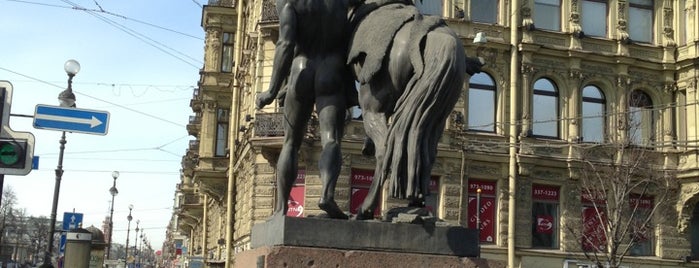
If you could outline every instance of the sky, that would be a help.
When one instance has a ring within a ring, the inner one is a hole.
[[[78,60],[82,68],[72,81],[78,108],[109,112],[110,117],[107,135],[67,133],[57,212],[57,220],[62,220],[64,212],[83,213],[83,227],[94,225],[99,228],[110,213],[112,170],[120,173],[115,185],[119,192],[114,201],[114,224],[113,243],[126,243],[128,206],[133,204],[130,245],[134,244],[136,221],[154,248],[160,249],[165,238],[166,228],[172,216],[176,185],[180,180],[181,160],[192,137],[185,131],[189,116],[194,114],[189,105],[203,62],[204,33],[200,25],[203,0],[0,0],[0,80],[8,80],[13,86],[10,126],[14,131],[33,133],[36,139],[34,155],[39,157],[39,168],[24,176],[5,175],[4,188],[10,187],[17,195],[17,207],[25,209],[27,215],[50,217],[56,179],[55,170],[58,164],[60,131],[33,128],[33,117],[36,105],[58,105],[57,95],[68,85],[63,63],[70,59]]]

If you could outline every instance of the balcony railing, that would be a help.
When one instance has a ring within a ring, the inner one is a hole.
[[[261,17],[260,22],[275,22],[279,20],[276,8],[276,4],[275,0],[264,0],[263,4]]]
[[[208,5],[213,6],[218,6],[231,7],[235,7],[236,0],[209,0],[208,3]]]
[[[255,119],[256,117],[254,126],[255,130],[255,135],[261,137],[276,137],[284,135],[284,128],[283,113],[257,113]]]

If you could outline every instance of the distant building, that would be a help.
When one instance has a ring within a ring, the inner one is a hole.
[[[628,142],[632,146],[645,148],[651,156],[648,165],[675,172],[678,185],[672,200],[664,209],[666,219],[653,219],[651,236],[623,261],[631,267],[672,267],[699,260],[699,153],[699,84],[699,8],[694,0],[661,1],[643,0],[521,0],[516,8],[509,6],[514,1],[494,0],[429,0],[419,7],[426,12],[442,16],[461,38],[468,55],[482,57],[487,63],[482,72],[465,82],[460,99],[447,124],[433,172],[432,198],[427,201],[437,217],[453,224],[475,227],[469,220],[478,208],[470,204],[475,188],[482,188],[483,219],[490,224],[481,229],[482,257],[506,261],[509,237],[516,249],[511,257],[516,267],[578,267],[583,246],[580,240],[567,234],[566,228],[582,228],[584,203],[576,181],[579,177],[570,163],[579,160],[579,144],[605,144],[612,140]],[[278,106],[272,105],[258,112],[254,107],[256,93],[267,89],[278,30],[275,0],[210,1],[203,9],[201,25],[206,33],[204,66],[190,105],[193,112],[186,130],[193,138],[182,160],[181,181],[175,190],[175,208],[162,258],[171,264],[184,265],[190,258],[203,259],[206,267],[229,267],[238,252],[249,250],[251,227],[270,216],[275,202],[275,164],[282,142],[282,115]],[[373,159],[360,155],[365,133],[361,121],[353,120],[347,124],[343,141],[343,166],[336,193],[341,208],[354,213],[372,177]],[[300,169],[296,187],[292,191],[293,205],[289,214],[301,217],[321,212],[316,206],[321,189],[317,166],[319,155],[317,124],[312,119],[300,158]],[[509,214],[509,178],[514,178],[516,193],[515,215]],[[517,41],[510,38],[512,11],[519,14]],[[471,43],[478,32],[486,33],[488,44],[480,45]],[[401,201],[383,198],[380,207],[388,209]],[[540,213],[548,219],[545,231],[535,224]],[[513,62],[510,57],[514,47],[520,56]],[[631,134],[627,124],[635,123],[637,133]],[[516,233],[507,233],[512,223]],[[513,91],[520,97],[511,100]]]

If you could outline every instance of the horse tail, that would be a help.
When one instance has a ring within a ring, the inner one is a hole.
[[[386,143],[386,160],[382,165],[383,175],[389,180],[389,184],[391,196],[398,198],[415,198],[429,195],[429,183],[432,169],[436,156],[438,143],[443,133],[446,120],[458,100],[463,83],[466,69],[464,48],[461,42],[451,30],[443,26],[432,30],[420,40],[420,53],[412,53],[422,58],[413,62],[424,62],[422,68],[414,68],[421,71],[413,76],[396,104]]]

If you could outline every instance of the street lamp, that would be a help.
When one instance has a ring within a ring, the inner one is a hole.
[[[127,229],[126,248],[125,253],[126,251],[125,262],[127,265],[128,267],[128,255],[129,249],[128,244],[129,246],[130,227],[130,223],[133,218],[131,213],[133,209],[133,205],[131,203],[128,208],[129,208],[129,213],[127,217],[128,222]]]
[[[107,252],[106,259],[108,260],[110,257],[111,246],[112,242],[113,224],[114,202],[115,197],[118,193],[118,191],[116,187],[116,181],[119,176],[119,172],[117,171],[113,171],[112,173],[113,181],[113,185],[109,190],[110,193],[112,197],[110,212],[109,223],[109,235],[107,247]]]
[[[133,253],[134,259],[134,264],[138,258],[139,253],[138,250],[139,234],[139,230],[142,230],[140,229],[139,228],[140,220],[137,220],[136,223],[137,224],[135,230],[136,234],[135,232],[134,255]]]
[[[66,141],[65,131],[63,131],[61,138],[59,141],[60,146],[59,149],[58,164],[55,170],[55,183],[51,216],[51,222],[49,228],[49,234],[47,248],[44,258],[44,262],[41,267],[53,267],[51,259],[53,249],[56,219],[58,200],[61,180],[63,173],[63,158]],[[60,93],[58,97],[60,106],[65,107],[75,107],[75,96],[72,90],[72,79],[80,70],[80,64],[75,60],[70,59],[64,65],[64,69],[68,76],[67,89]]]

